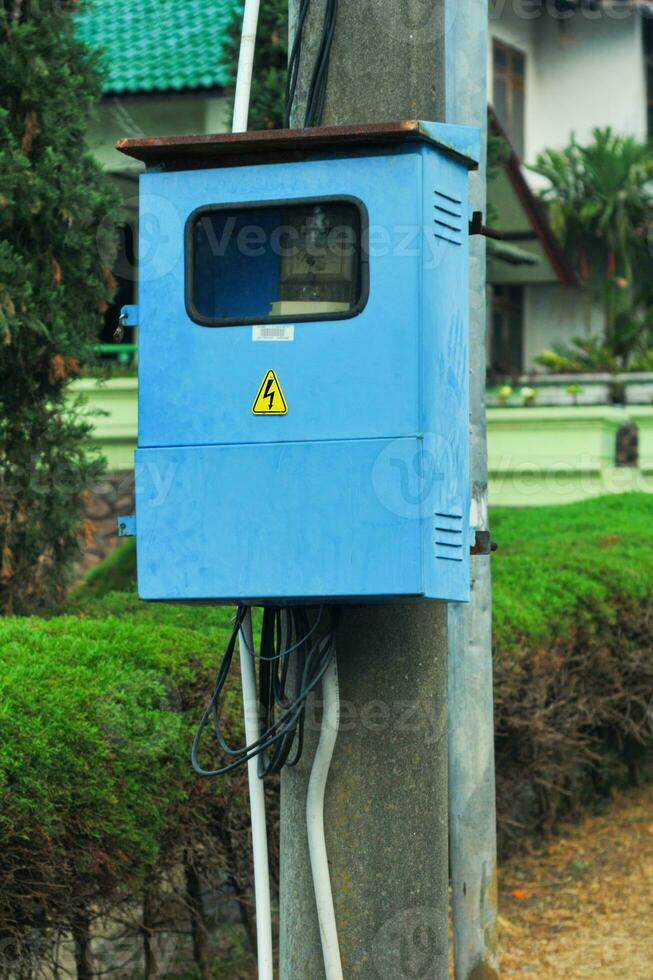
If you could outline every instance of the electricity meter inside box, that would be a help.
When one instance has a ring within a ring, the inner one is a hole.
[[[367,290],[367,275],[363,276],[361,237],[364,220],[361,202],[322,198],[311,201],[200,209],[187,224],[187,240],[190,273],[187,277],[188,311],[193,320],[205,325],[222,326],[291,319],[324,319],[325,315],[350,315],[363,304],[362,289]]]
[[[468,324],[468,179],[478,154],[478,131],[429,123],[402,123],[343,130],[290,131],[276,134],[124,142],[121,148],[149,164],[141,180],[139,275],[139,444],[136,456],[138,581],[145,599],[275,601],[432,599],[465,601],[469,595]]]

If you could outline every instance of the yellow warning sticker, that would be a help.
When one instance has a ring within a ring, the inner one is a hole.
[[[285,415],[288,409],[285,397],[277,376],[273,370],[269,370],[266,374],[258,390],[252,406],[252,412],[256,415]]]

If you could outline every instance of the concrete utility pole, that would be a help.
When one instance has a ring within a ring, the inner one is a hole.
[[[342,608],[337,635],[342,721],[327,791],[325,824],[344,976],[349,980],[399,980],[418,977],[441,980],[448,977],[447,716],[447,608],[442,603]],[[445,0],[367,0],[340,4],[331,61],[324,126],[414,118],[445,119]],[[300,767],[283,771],[281,810],[281,980],[320,980],[324,974],[307,847],[305,821],[306,788],[317,737],[316,725],[311,725]],[[306,92],[322,28],[325,0],[314,0],[305,26],[301,70],[292,125],[302,124]],[[291,0],[291,36],[298,1]]]
[[[472,596],[470,604],[449,606],[449,792],[451,867],[456,980],[494,980],[498,975],[496,842],[490,557],[480,555],[472,559]],[[487,0],[456,0],[447,34],[448,73],[446,121],[487,128],[487,83],[488,11]],[[476,235],[470,242],[470,352],[471,468],[473,509],[472,518],[478,530],[488,530],[487,451],[485,407],[486,259],[485,238]],[[484,139],[479,171],[471,175],[471,209],[486,213],[487,179]]]

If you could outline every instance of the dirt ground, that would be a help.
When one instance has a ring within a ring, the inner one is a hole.
[[[604,815],[588,817],[581,824],[568,827],[544,849],[507,863],[500,868],[500,893],[501,977],[545,980],[653,980],[653,787],[618,796]]]

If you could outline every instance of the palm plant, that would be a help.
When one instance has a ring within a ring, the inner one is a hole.
[[[549,150],[539,156],[532,170],[546,179],[549,183],[540,196],[548,208],[551,223],[576,265],[586,295],[587,325],[590,334],[592,310],[598,305],[603,311],[603,342],[622,361],[650,324],[650,317],[641,315],[641,295],[634,299],[639,286],[644,280],[651,257],[648,246],[650,223],[653,213],[653,152],[650,146],[629,137],[622,137],[607,128],[593,130],[593,143],[582,147],[575,139],[563,151]]]

